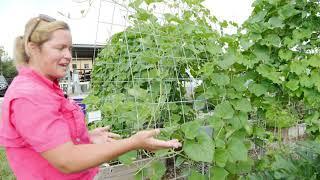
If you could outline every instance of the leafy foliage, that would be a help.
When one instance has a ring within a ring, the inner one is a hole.
[[[210,177],[225,179],[239,178],[253,171],[254,160],[248,155],[253,143],[258,146],[275,140],[267,128],[284,128],[303,122],[307,124],[309,134],[316,138],[320,139],[319,118],[320,91],[319,46],[320,6],[318,1],[294,0],[290,1],[280,0],[256,0],[253,5],[254,9],[248,20],[238,29],[238,33],[233,35],[224,34],[213,29],[212,24],[218,25],[221,29],[237,25],[233,23],[219,22],[201,4],[200,0],[165,1],[135,0],[129,6],[136,11],[131,16],[131,27],[113,36],[97,59],[94,67],[92,83],[92,92],[86,101],[90,109],[100,109],[104,117],[102,124],[111,124],[115,130],[129,130],[123,134],[129,134],[140,129],[155,127],[164,128],[161,139],[177,138],[184,143],[182,150],[175,153],[189,163],[206,162],[213,165],[211,173],[203,174],[194,171],[190,172],[190,179]],[[181,13],[173,14],[167,13],[160,17],[153,11],[159,3],[179,9]],[[282,167],[284,160],[280,155],[274,155],[274,167]],[[191,95],[184,84],[193,83],[200,78],[202,83],[196,87],[191,86]],[[203,126],[213,127],[213,133],[203,133]],[[200,118],[200,112],[213,112],[213,114]],[[276,172],[274,177],[281,179],[285,177]],[[288,169],[292,166],[287,164]]]
[[[253,172],[248,175],[249,179],[309,179],[319,179],[320,167],[318,163],[320,157],[319,150],[319,142],[311,141],[305,141],[295,145],[294,146],[281,151],[272,151],[267,154],[267,156],[256,162],[257,170],[259,171]]]

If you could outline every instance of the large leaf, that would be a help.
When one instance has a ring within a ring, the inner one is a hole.
[[[212,73],[212,81],[213,83],[218,85],[219,86],[224,86],[229,84],[230,83],[230,79],[228,75],[224,73]]]
[[[223,56],[221,61],[218,61],[218,66],[219,66],[223,69],[227,69],[233,65],[236,61],[236,57],[237,58],[234,52],[231,51],[229,52]]]
[[[206,180],[207,179],[205,175],[203,175],[200,173],[194,170],[191,170],[191,172],[188,178],[188,180]]]
[[[211,174],[212,179],[217,180],[225,180],[227,177],[229,173],[229,172],[224,169],[225,168],[217,167],[213,167],[212,169],[211,167],[211,172],[212,176]]]
[[[309,61],[308,61],[311,66],[318,68],[320,67],[320,55],[315,55],[311,57]]]
[[[227,147],[229,154],[229,160],[232,162],[239,161],[246,161],[248,157],[248,150],[244,143],[240,139],[236,138],[233,138],[228,142]]]
[[[271,27],[277,28],[281,28],[284,27],[283,20],[278,17],[271,17],[268,22],[269,23]]]
[[[228,101],[224,101],[226,102],[222,102],[222,103],[217,105],[214,110],[214,114],[218,117],[225,119],[229,119],[233,117],[234,113],[234,110],[231,105]]]
[[[150,177],[150,180],[161,180],[163,175],[164,175],[166,171],[166,167],[164,162],[162,161],[153,161],[151,164],[150,168],[148,168],[148,177]]]
[[[133,88],[128,90],[128,94],[138,99],[144,99],[147,95],[147,91],[141,88],[137,87]]]
[[[295,5],[290,4],[286,4],[288,5],[283,6],[280,8],[279,8],[278,12],[280,16],[282,19],[286,19],[295,15],[299,13],[300,11],[295,9],[294,6]]]
[[[255,46],[253,50],[253,54],[256,56],[257,60],[262,62],[266,63],[271,61],[270,54],[270,53],[269,49],[265,46]]]
[[[255,23],[263,21],[265,17],[268,12],[266,11],[259,11],[258,13],[253,16],[249,18],[249,22],[251,23]]]
[[[305,73],[308,65],[305,61],[292,61],[290,65],[290,71],[296,73],[297,75],[301,75],[301,74]]]
[[[247,99],[243,98],[241,99],[236,101],[234,105],[235,109],[243,112],[248,112],[252,111],[252,107],[250,101]]]
[[[268,45],[266,46],[271,46],[280,47],[281,45],[281,40],[279,36],[275,34],[269,34],[265,36],[263,40],[264,44]]]
[[[265,85],[254,83],[253,83],[249,85],[248,90],[252,93],[259,97],[260,96],[266,93],[267,93],[267,87],[263,86]]]
[[[119,157],[119,161],[124,164],[126,165],[130,165],[133,161],[134,160],[137,158],[137,151],[131,151],[129,152],[124,154],[120,156]]]
[[[214,160],[216,164],[220,167],[224,167],[226,164],[229,158],[229,154],[227,150],[228,149],[225,149],[219,148],[215,150],[214,155]]]
[[[287,60],[291,60],[293,54],[291,50],[280,49],[278,54],[281,59]]]
[[[213,159],[214,148],[214,144],[211,138],[204,132],[200,132],[196,138],[195,140],[186,140],[186,141],[183,146],[183,149],[187,156],[191,159],[195,161],[199,161],[211,163]]]
[[[194,121],[188,122],[182,125],[181,128],[184,133],[186,138],[191,139],[193,139],[199,134],[200,122],[195,120]]]
[[[274,82],[275,83],[281,84],[280,83],[283,81],[280,79],[282,74],[276,70],[273,66],[269,66],[264,64],[261,64],[257,69],[257,70],[262,76],[267,78]]]
[[[245,87],[246,79],[241,77],[236,77],[238,78],[234,78],[231,82],[230,85],[237,91],[242,92],[246,90],[246,85]]]
[[[286,84],[286,87],[293,91],[297,90],[299,87],[299,80],[294,79],[290,79]]]

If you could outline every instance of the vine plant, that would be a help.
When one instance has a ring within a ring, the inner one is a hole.
[[[128,135],[138,130],[153,127],[163,128],[161,139],[177,138],[183,142],[182,150],[156,153],[156,157],[175,155],[174,160],[179,165],[186,163],[195,165],[200,162],[210,164],[210,168],[204,174],[193,170],[189,173],[190,180],[210,177],[214,179],[230,179],[245,178],[247,174],[258,171],[253,165],[259,162],[259,157],[252,156],[251,152],[253,145],[268,148],[268,143],[278,140],[267,128],[285,128],[301,123],[306,123],[311,138],[319,139],[320,65],[319,47],[320,7],[319,2],[314,0],[256,0],[253,5],[254,9],[248,20],[238,29],[238,33],[227,36],[211,27],[226,28],[237,24],[229,22],[220,22],[201,4],[203,0],[182,0],[178,1],[162,0],[134,0],[128,6],[135,11],[130,17],[131,26],[111,38],[96,60],[92,75],[92,92],[85,100],[91,110],[101,109],[103,116],[102,125],[110,125],[124,135]],[[158,180],[165,174],[166,168],[162,161],[153,161],[146,169],[139,171],[138,176],[143,175]],[[177,12],[160,15],[156,13],[158,7],[169,7]],[[129,163],[136,154],[131,152],[119,158],[124,163]],[[188,92],[185,86],[188,82],[193,90]],[[204,131],[213,128],[213,133]]]

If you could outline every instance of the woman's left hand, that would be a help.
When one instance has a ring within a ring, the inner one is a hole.
[[[91,143],[96,144],[103,144],[105,143],[114,141],[121,138],[121,136],[117,134],[110,132],[109,131],[110,127],[108,126],[106,127],[100,127],[93,130],[89,132],[89,136]]]

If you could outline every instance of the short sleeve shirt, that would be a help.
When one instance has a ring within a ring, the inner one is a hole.
[[[69,180],[74,179],[85,180],[93,179],[98,172],[98,168],[92,168],[78,173],[66,174],[59,171],[40,155],[40,153],[52,149],[71,140],[75,144],[90,144],[88,132],[83,114],[80,107],[73,101],[65,98],[62,91],[59,86],[57,81],[54,82],[39,74],[33,70],[27,67],[22,67],[19,71],[19,75],[15,78],[6,92],[2,106],[2,114],[0,122],[0,145],[5,147],[9,163],[17,179],[36,180]]]

